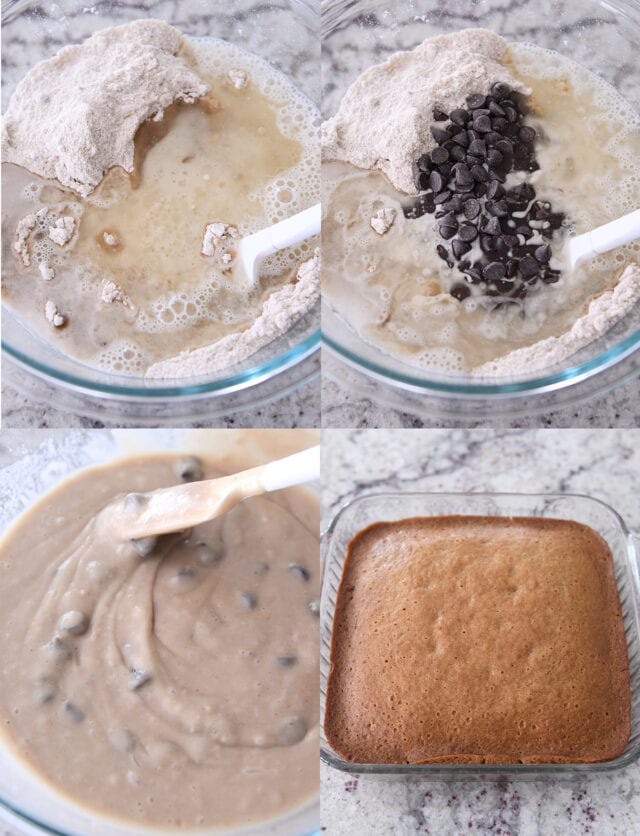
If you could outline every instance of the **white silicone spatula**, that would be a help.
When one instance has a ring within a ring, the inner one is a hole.
[[[267,464],[221,478],[178,485],[146,493],[128,495],[119,503],[106,510],[113,510],[108,523],[122,539],[139,539],[187,529],[226,513],[239,502],[249,497],[318,479],[320,472],[320,448],[317,446]]]
[[[251,284],[254,284],[256,264],[262,259],[289,246],[292,246],[320,232],[321,224],[321,205],[317,204],[299,213],[292,216],[283,221],[259,231],[242,239],[238,247],[238,258]]]
[[[634,240],[640,238],[640,209],[639,209],[586,233],[570,239],[568,252],[571,268],[583,261],[600,255]]]

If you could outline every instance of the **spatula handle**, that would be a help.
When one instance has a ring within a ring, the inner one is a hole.
[[[276,461],[272,462],[265,466],[262,477],[262,482],[266,491],[276,490],[303,483],[318,480],[320,475],[320,447],[316,446]]]

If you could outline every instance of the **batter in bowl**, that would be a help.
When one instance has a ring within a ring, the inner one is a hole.
[[[427,40],[411,52],[398,53],[363,73],[346,92],[337,114],[323,125],[323,292],[336,310],[364,340],[417,368],[485,376],[521,374],[544,369],[562,361],[599,336],[631,310],[640,296],[639,244],[629,245],[570,271],[566,253],[568,237],[591,229],[637,208],[637,173],[640,160],[640,118],[608,84],[563,56],[528,45],[509,43],[491,31],[471,29]]]
[[[239,362],[284,333],[314,305],[319,293],[319,267],[312,240],[262,263],[257,282],[249,281],[235,261],[240,238],[303,210],[319,200],[318,111],[293,83],[263,60],[226,41],[209,38],[188,39],[162,21],[142,20],[101,31],[80,45],[68,47],[31,70],[16,89],[5,117],[3,132],[3,300],[27,326],[61,351],[90,365],[113,372],[173,379],[206,374]]]
[[[250,826],[303,805],[318,792],[318,510],[316,500],[302,488],[245,501],[220,519],[156,541],[119,542],[104,524],[109,505],[125,496],[133,508],[142,492],[188,480],[222,476],[215,463],[168,453],[124,460],[79,472],[27,511],[8,532],[1,547],[0,632],[5,649],[0,680],[0,710],[4,741],[43,778],[74,803],[94,809],[111,818],[167,828]]]

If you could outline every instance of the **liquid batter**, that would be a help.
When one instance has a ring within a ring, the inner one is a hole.
[[[157,542],[119,541],[104,523],[113,501],[135,506],[140,492],[221,474],[214,463],[168,454],[129,459],[79,472],[30,508],[12,527],[1,546],[0,631],[4,648],[0,685],[0,711],[5,742],[46,780],[74,801],[111,817],[164,827],[229,827],[257,823],[303,804],[318,792],[318,503],[302,488],[244,501],[223,517],[179,535],[162,536]]]

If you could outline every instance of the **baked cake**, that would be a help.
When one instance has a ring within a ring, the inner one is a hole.
[[[617,757],[624,749],[630,734],[630,682],[626,640],[610,550],[604,540],[591,528],[575,522],[557,519],[444,516],[375,523],[355,535],[349,544],[335,610],[325,721],[326,740],[343,759],[363,763],[545,763],[605,761]]]

